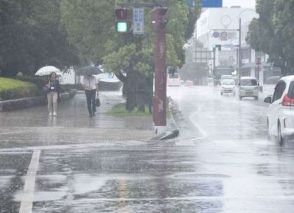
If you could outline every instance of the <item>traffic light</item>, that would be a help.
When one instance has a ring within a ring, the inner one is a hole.
[[[129,10],[125,8],[118,8],[120,9],[115,9],[116,23],[116,31],[120,33],[124,33],[128,32],[129,28],[129,21],[128,23],[129,17]]]
[[[221,45],[215,45],[215,48],[219,50],[220,52],[221,50]]]

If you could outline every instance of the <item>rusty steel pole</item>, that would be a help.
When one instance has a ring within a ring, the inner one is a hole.
[[[161,7],[155,7],[152,12],[152,21],[154,29],[155,35],[154,57],[155,73],[155,90],[153,100],[153,119],[156,133],[158,133],[165,128],[167,124],[166,120],[167,92],[166,93],[167,88],[166,79],[167,81],[166,72],[166,32],[165,27],[166,23],[166,19],[165,15],[167,11],[167,8]]]

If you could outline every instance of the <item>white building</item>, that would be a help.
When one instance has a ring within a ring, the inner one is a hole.
[[[237,67],[238,61],[239,37],[239,21],[241,18],[241,35],[242,57],[242,64],[246,64],[255,63],[255,59],[256,57],[255,53],[249,46],[246,42],[246,38],[248,31],[248,27],[253,18],[257,18],[258,15],[253,8],[247,8],[234,7],[230,8],[212,8],[204,10],[201,15],[197,22],[194,37],[204,45],[204,48],[211,50],[217,45],[221,45],[221,51],[216,50],[216,65],[231,65]],[[249,71],[244,74],[254,76],[255,74],[255,66]]]
[[[212,49],[216,44],[220,44],[225,46],[238,45],[239,33],[238,31],[239,27],[239,18],[241,18],[242,27],[245,26],[245,30],[242,34],[242,41],[243,45],[248,31],[248,26],[252,19],[259,16],[254,9],[248,8],[237,8],[212,8],[204,10],[201,15],[197,22],[197,39],[203,43],[205,47]]]

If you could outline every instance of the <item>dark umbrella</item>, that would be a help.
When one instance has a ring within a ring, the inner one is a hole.
[[[102,73],[102,72],[98,67],[92,66],[85,66],[87,67],[83,67],[79,69],[78,68],[77,74],[82,75],[96,75]]]

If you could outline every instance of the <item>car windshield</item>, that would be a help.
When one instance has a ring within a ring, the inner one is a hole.
[[[177,73],[170,74],[172,73],[168,74],[168,76],[170,79],[175,78],[179,78],[179,74]]]
[[[225,75],[221,76],[221,79],[232,79],[232,76],[230,75]]]
[[[223,80],[221,84],[224,85],[235,85],[235,81],[233,80]]]
[[[241,79],[241,81],[240,85],[243,86],[257,86],[257,81],[254,79]]]

